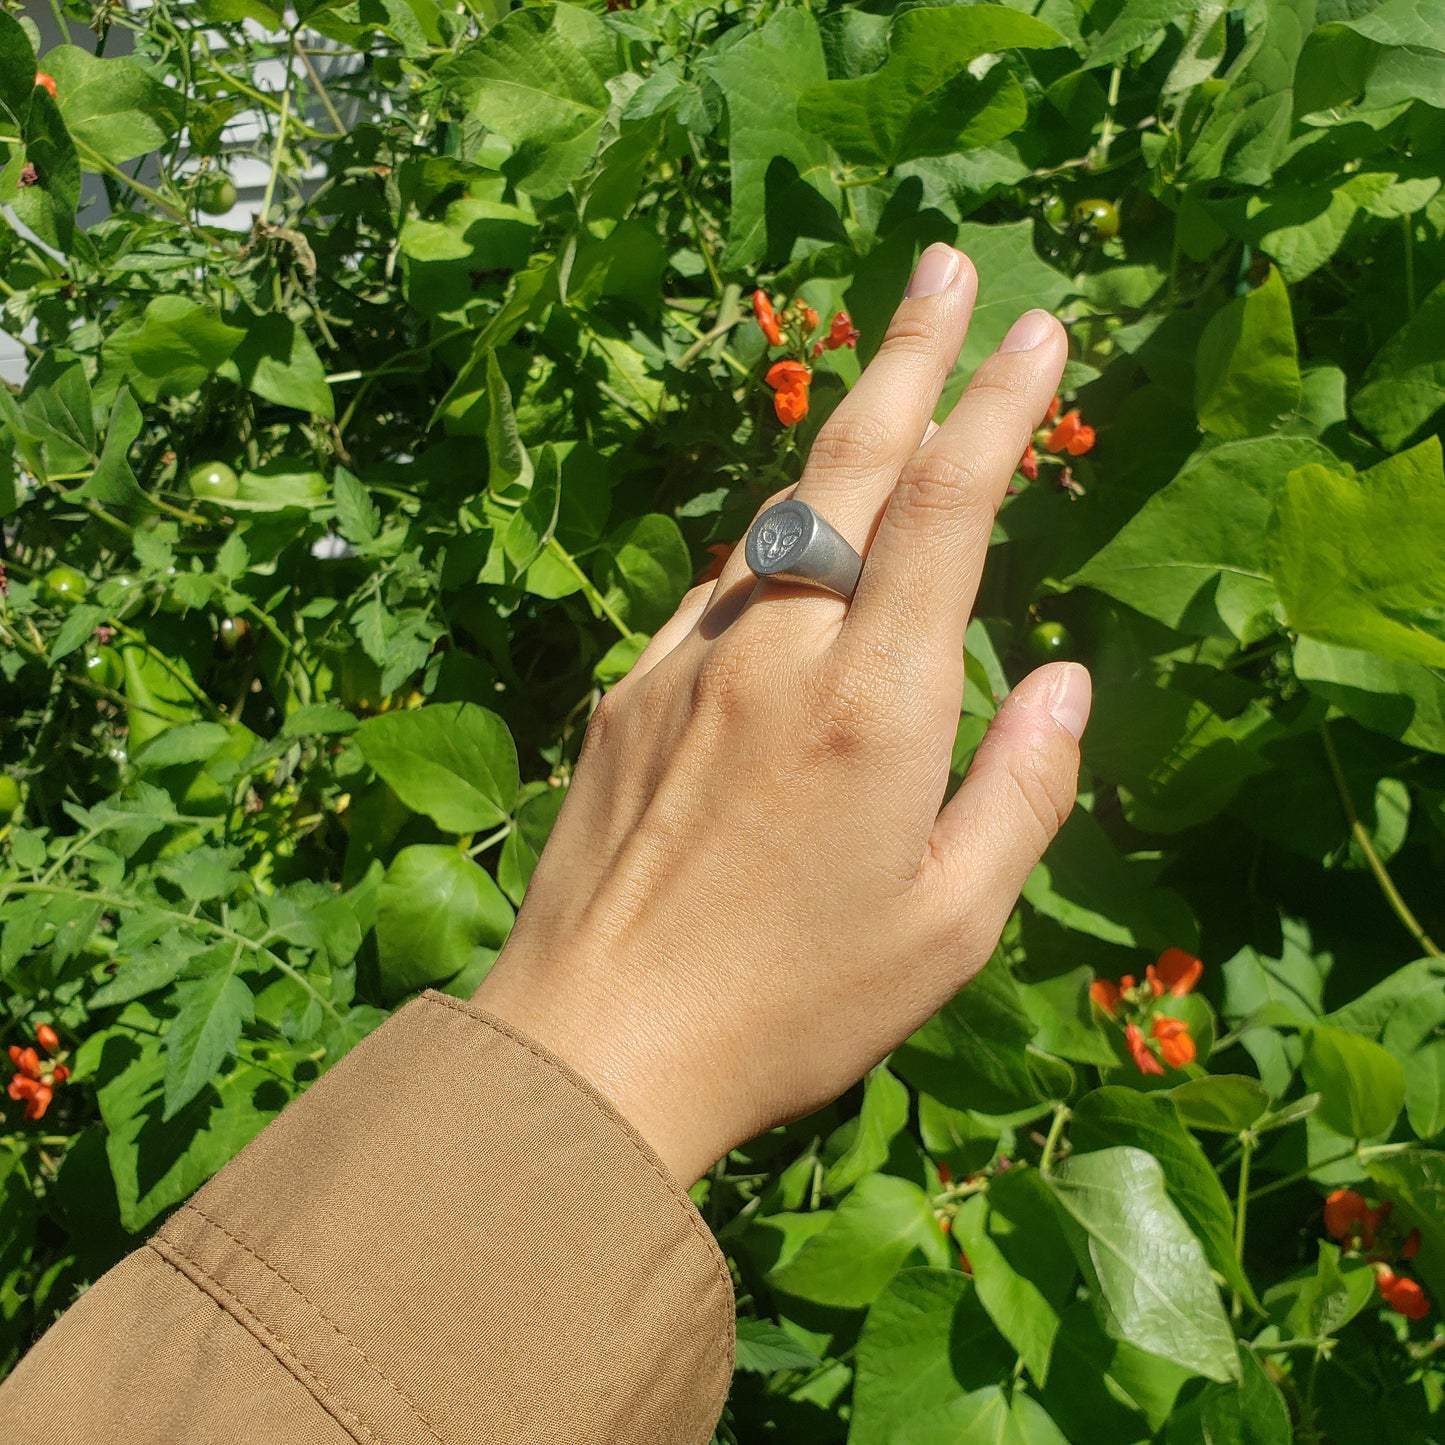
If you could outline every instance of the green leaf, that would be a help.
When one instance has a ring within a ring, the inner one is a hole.
[[[1269,1110],[1270,1094],[1259,1081],[1248,1076],[1223,1074],[1188,1080],[1168,1092],[1181,1121],[1191,1129],[1231,1134],[1239,1134],[1257,1124]]]
[[[472,703],[444,703],[413,710],[392,711],[364,721],[353,736],[367,762],[412,811],[426,813],[442,828],[460,835],[491,828],[505,821],[518,789],[517,751],[505,723],[495,714]]]
[[[147,304],[140,327],[127,346],[131,382],[140,398],[151,403],[164,395],[185,395],[195,391],[208,376],[216,372],[244,340],[246,332],[223,321],[213,308],[176,296],[156,296]]]
[[[888,1159],[892,1142],[906,1127],[909,1115],[909,1096],[907,1088],[892,1075],[885,1066],[880,1065],[868,1077],[855,1132],[847,1148],[829,1167],[824,1177],[823,1186],[826,1193],[835,1196],[844,1193],[866,1175],[882,1167]]]
[[[1207,1386],[1171,1417],[1165,1445],[1290,1445],[1295,1438],[1286,1401],[1251,1349],[1239,1349],[1240,1378],[1237,1384],[1216,1383]]]
[[[13,148],[0,175],[0,194],[5,195],[17,219],[45,242],[67,253],[72,249],[75,218],[80,199],[81,169],[74,145],[57,106],[46,90],[33,84],[33,71],[28,105],[19,119],[19,145]]]
[[[1445,670],[1384,658],[1376,653],[1334,646],[1308,638],[1300,638],[1294,647],[1294,675],[1313,692],[1368,728],[1413,747],[1445,754]]]
[[[59,109],[72,138],[116,166],[165,147],[175,135],[179,108],[176,93],[135,63],[125,59],[101,60],[79,47],[63,45],[45,52],[45,68],[55,81]],[[102,166],[87,162],[87,168],[99,172]]]
[[[1028,113],[1022,87],[1005,66],[996,65],[980,79],[968,67],[981,56],[1011,49],[1047,49],[1066,43],[1058,31],[1029,15],[1001,6],[964,6],[903,11],[893,23],[888,57],[881,69],[863,78],[825,81],[802,92],[796,115],[801,126],[825,138],[847,163],[890,168],[913,158],[946,155],[1001,139],[1022,123]]]
[[[1401,1003],[1386,1024],[1381,1040],[1383,1047],[1401,1063],[1405,1079],[1405,1105],[1410,1125],[1420,1139],[1429,1139],[1445,1130],[1445,991],[1437,986]]]
[[[807,1240],[793,1257],[768,1273],[769,1284],[783,1293],[819,1304],[856,1309],[871,1303],[901,1266],[910,1261],[942,1265],[948,1257],[947,1245],[923,1190],[909,1181],[880,1173],[866,1176],[842,1202],[825,1229]]]
[[[407,221],[400,233],[401,252],[404,259],[407,297],[415,308],[426,315],[443,316],[461,315],[485,293],[479,290],[492,273],[522,270],[527,265],[537,220],[526,210],[495,200],[465,195],[449,205],[440,222],[416,218]]]
[[[1410,451],[1395,456],[1356,476],[1314,465],[1291,472],[1280,490],[1269,541],[1272,571],[1291,626],[1302,633],[1336,645],[1378,653],[1399,662],[1445,668],[1445,479],[1439,439],[1431,438]]]
[[[35,50],[25,30],[11,14],[0,11],[0,104],[16,127],[20,124],[30,104],[35,88],[34,79],[38,66]]]
[[[1412,1264],[1422,1278],[1435,1302],[1445,1299],[1445,1153],[1416,1147],[1399,1153],[1369,1158],[1365,1165],[1367,1172],[1397,1209],[1395,1223],[1404,1231],[1419,1227],[1422,1237],[1421,1251]]]
[[[556,450],[549,442],[541,449],[530,489],[525,500],[513,515],[502,537],[502,546],[509,566],[517,573],[524,573],[539,557],[555,535],[559,517],[561,497],[561,474]]]
[[[94,461],[97,443],[92,412],[92,394],[83,363],[66,351],[50,350],[30,370],[18,403],[18,418],[12,424],[32,446],[27,449],[27,459],[42,476],[84,470]]]
[[[518,431],[510,393],[494,351],[488,351],[486,358],[486,386],[488,406],[487,443],[490,466],[488,488],[494,495],[503,496],[530,487],[533,475],[532,464]]]
[[[736,1348],[735,1367],[738,1371],[767,1374],[782,1370],[812,1370],[823,1363],[818,1356],[791,1335],[770,1321],[754,1318],[740,1318],[736,1324]]]
[[[1105,1087],[1085,1096],[1075,1107],[1069,1140],[1079,1155],[1123,1145],[1151,1155],[1162,1172],[1167,1192],[1208,1255],[1211,1265],[1250,1306],[1258,1308],[1252,1286],[1235,1254],[1233,1212],[1214,1165],[1184,1127],[1171,1097],[1161,1094],[1148,1094],[1121,1087]]]
[[[70,499],[91,499],[105,506],[123,509],[156,510],[150,498],[140,487],[129,464],[129,450],[144,426],[143,416],[128,387],[122,386],[116,395],[107,426],[104,445],[99,459],[91,475],[82,486],[67,494]]]
[[[288,317],[276,312],[242,314],[236,318],[244,322],[244,337],[217,370],[219,374],[237,382],[267,401],[332,420],[335,416],[333,395],[325,379],[325,369],[306,334]]]
[[[537,790],[524,796],[515,809],[514,824],[503,843],[498,865],[498,882],[512,902],[519,906],[566,796],[566,788],[543,783],[526,785]]]
[[[388,868],[377,895],[376,936],[379,978],[384,997],[393,1002],[412,992],[445,981],[469,966],[493,960],[509,933],[515,913],[489,874],[457,849],[441,845],[416,844],[401,850]]]
[[[675,520],[663,514],[650,513],[625,523],[614,531],[604,543],[604,561],[599,580],[610,606],[635,630],[654,632],[675,610],[692,581],[692,566],[689,551]]]
[[[253,1138],[286,1103],[290,1095],[278,1081],[273,1067],[254,1067],[242,1053],[230,1071],[213,1076],[195,1099],[168,1120],[163,1115],[167,1061],[156,1018],[142,1004],[130,1004],[114,1026],[89,1036],[77,1057],[77,1069],[94,1078],[100,1113],[106,1128],[106,1148],[125,1230],[138,1233],[163,1212],[184,1200]]]
[[[954,1219],[952,1233],[969,1262],[978,1297],[1001,1334],[1018,1353],[1034,1380],[1041,1386],[1046,1383],[1062,1313],[1074,1293],[1078,1272],[1048,1187],[1036,1170],[1016,1167],[992,1179],[987,1194],[968,1198]]]
[[[1136,1147],[1116,1147],[1078,1155],[1062,1163],[1052,1181],[1059,1201],[1076,1226],[1075,1252],[1094,1290],[1105,1328],[1114,1336],[1217,1381],[1238,1379],[1239,1368],[1234,1338],[1223,1310],[1204,1250],[1169,1197],[1160,1163]]]
[[[1273,436],[1227,442],[1191,458],[1171,482],[1152,496],[1112,539],[1069,580],[1072,584],[1092,587],[1173,628],[1186,631],[1198,601],[1213,602],[1199,611],[1200,630],[1213,630],[1207,614],[1215,609],[1236,637],[1243,637],[1254,618],[1276,606],[1276,595],[1267,552],[1266,533],[1281,476],[1309,463],[1336,464],[1330,450],[1308,438]]]
[[[1352,397],[1352,410],[1357,419],[1375,435],[1387,450],[1398,450],[1445,405],[1445,295],[1445,282],[1425,296],[1414,315],[1394,334],[1369,365]]]
[[[956,1270],[912,1268],[899,1272],[873,1303],[858,1342],[850,1442],[854,1445],[957,1445],[961,1437],[954,1418],[969,1394],[1008,1376],[1014,1353],[995,1332],[967,1277]]]
[[[1336,1245],[1321,1239],[1315,1271],[1298,1279],[1284,1282],[1266,1294],[1266,1302],[1277,1318],[1282,1314],[1290,1334],[1297,1338],[1322,1340],[1334,1336],[1369,1304],[1375,1293],[1375,1273],[1366,1261],[1356,1258],[1349,1261],[1346,1269],[1341,1270],[1341,1249]]]
[[[779,7],[763,27],[703,63],[726,97],[728,113],[728,161],[731,189],[729,240],[720,264],[727,270],[748,270],[761,260],[786,261],[799,234],[841,240],[845,237],[836,211],[840,193],[832,176],[828,146],[798,125],[798,100],[810,86],[828,80],[816,21],[804,8]]]
[[[954,1107],[1002,1114],[1036,1105],[1042,1110],[1044,1101],[1029,1065],[1028,1047],[1036,1029],[1019,999],[1019,988],[1001,957],[996,954],[963,990],[893,1053],[893,1068],[917,1088]]]
[[[1382,1046],[1356,1034],[1324,1024],[1312,1024],[1303,1032],[1304,1052],[1301,1067],[1307,1086],[1322,1096],[1317,1116],[1333,1130],[1349,1139],[1369,1139],[1389,1133],[1405,1100],[1405,1077],[1400,1063]]]
[[[572,4],[541,5],[512,13],[463,50],[440,74],[479,122],[511,142],[515,150],[508,169],[519,189],[543,197],[557,196],[587,169],[598,147],[612,100],[606,83],[622,69],[617,36],[600,17]]]
[[[1267,282],[1246,296],[1232,300],[1212,316],[1200,340],[1196,364],[1195,406],[1202,429],[1223,437],[1250,437],[1269,432],[1299,407],[1302,391],[1296,340],[1288,292],[1277,270],[1272,269]]]
[[[242,951],[239,947],[228,944],[211,951],[204,976],[181,985],[171,997],[179,1009],[165,1036],[166,1057],[164,1122],[170,1120],[208,1085],[226,1058],[234,1052],[244,1025],[254,1019],[255,1003],[253,992],[236,973]]]

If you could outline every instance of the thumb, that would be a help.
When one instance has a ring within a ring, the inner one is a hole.
[[[939,815],[929,844],[951,912],[987,938],[991,950],[1028,876],[1074,806],[1080,759],[1078,742],[1087,721],[1092,695],[1089,671],[1075,663],[1050,664],[1029,674],[1010,694],[991,723],[960,789]]]

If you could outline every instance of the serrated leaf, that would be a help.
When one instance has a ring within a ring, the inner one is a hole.
[[[165,1103],[161,1122],[169,1121],[209,1084],[226,1058],[234,1051],[244,1025],[255,1017],[255,998],[250,988],[236,973],[242,950],[229,944],[213,951],[210,970],[202,977],[180,985],[171,997],[179,1009],[165,1034]]]
[[[785,1331],[769,1321],[755,1318],[742,1318],[737,1321],[735,1367],[738,1371],[768,1374],[781,1370],[811,1370],[823,1363],[816,1354]]]

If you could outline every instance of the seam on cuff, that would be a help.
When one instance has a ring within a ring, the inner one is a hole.
[[[359,1445],[379,1445],[383,1438],[358,1415],[341,1403],[327,1384],[317,1376],[284,1340],[278,1336],[231,1291],[212,1276],[185,1251],[169,1240],[155,1235],[144,1247],[151,1250],[234,1320],[268,1350],[281,1366],[307,1390],[325,1413]],[[442,1445],[441,1436],[432,1435]]]
[[[308,1366],[299,1354],[237,1296],[169,1235],[156,1234],[145,1244],[206,1295],[266,1347],[331,1417],[360,1445],[384,1441],[384,1435],[341,1401],[340,1394]],[[441,1436],[410,1395],[373,1362],[366,1352],[320,1307],[305,1296],[281,1271],[194,1204],[187,1204],[181,1214],[193,1214],[224,1235],[289,1288],[311,1315],[317,1316],[366,1363],[373,1377],[404,1401],[415,1419],[437,1445],[445,1445]]]
[[[469,1002],[429,989],[418,1000],[450,1009],[484,1024],[521,1046],[563,1078],[593,1106],[600,1109],[619,1127],[635,1151],[647,1163],[682,1210],[687,1223],[711,1256],[721,1294],[718,1313],[722,1317],[716,1333],[727,1357],[726,1384],[716,1409],[719,1416],[728,1395],[735,1364],[734,1291],[727,1262],[716,1240],[694,1204],[638,1130],[595,1085],[563,1059],[500,1018]]]

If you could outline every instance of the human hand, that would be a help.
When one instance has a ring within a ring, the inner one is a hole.
[[[740,545],[715,583],[693,589],[593,715],[573,782],[507,945],[473,1001],[542,1042],[594,1083],[634,1125],[686,1188],[731,1147],[834,1099],[941,1007],[988,959],[1027,876],[1072,806],[1091,683],[1082,666],[1053,663],[1025,677],[999,710],[960,790],[943,806],[963,687],[963,639],[996,512],[1017,462],[1058,385],[1068,347],[1061,325],[1041,310],[1022,316],[939,429],[930,418],[962,345],[978,287],[975,270],[962,254],[939,244],[925,252],[877,356],[820,432],[794,495],[812,504],[867,558],[853,601],[750,574]]]

